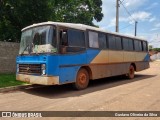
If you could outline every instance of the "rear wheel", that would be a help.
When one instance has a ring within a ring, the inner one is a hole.
[[[133,65],[130,65],[129,69],[129,73],[127,75],[129,79],[133,79],[135,75],[135,69]]]
[[[87,87],[89,83],[89,76],[87,70],[82,68],[82,69],[79,70],[77,74],[76,81],[73,85],[75,89],[76,88],[77,90],[81,90],[87,88]]]

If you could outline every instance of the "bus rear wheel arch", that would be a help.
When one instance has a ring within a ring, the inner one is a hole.
[[[73,87],[78,90],[82,90],[88,87],[89,81],[89,75],[88,71],[84,68],[80,68],[80,69],[77,74],[75,83],[73,83]]]

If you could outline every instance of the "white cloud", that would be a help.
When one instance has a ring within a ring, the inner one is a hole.
[[[156,17],[153,17],[149,19],[149,22],[153,22],[156,21]]]
[[[116,18],[112,18],[114,19],[111,19],[109,25],[107,25],[108,28],[111,27],[115,26],[116,20]]]
[[[148,37],[149,39],[149,45],[153,45],[154,48],[160,48],[160,43],[159,45],[160,38],[160,34],[158,33],[154,33],[156,34],[153,34]]]
[[[149,31],[156,31],[160,29],[160,28],[153,28]]]
[[[97,23],[96,21],[93,22],[101,27],[109,29],[113,29],[114,26],[115,28],[115,24],[116,8],[116,2],[115,0],[111,1],[113,0],[102,0],[103,4],[102,5],[102,12],[104,15],[104,16],[101,22]],[[124,4],[129,11],[134,9],[135,10],[139,7],[145,4],[146,1],[149,1],[147,0],[140,0],[142,1],[136,0],[124,0],[123,4]],[[127,22],[131,24],[134,23],[130,20],[133,18],[129,17],[128,16],[128,15],[125,10],[122,6],[121,4],[120,11],[120,22]],[[150,14],[146,12],[137,12],[139,13],[135,13],[134,12],[133,17],[135,17],[135,19],[142,20],[140,19],[144,20],[146,19],[146,17],[150,16]]]
[[[153,9],[156,8],[156,10],[159,5],[160,7],[160,3],[159,0],[155,0],[158,2],[156,2],[153,0],[124,0],[123,5],[124,3],[124,5],[134,18],[135,19],[139,22],[141,23],[139,25],[138,23],[138,28],[137,35],[140,36],[144,37],[149,41],[153,39],[152,36],[155,36],[155,32],[159,33],[160,31],[160,22],[156,24],[153,23],[158,22],[159,18],[158,13]],[[102,11],[104,15],[104,17],[102,21],[97,23],[97,22],[94,21],[94,22],[97,26],[98,24],[100,28],[111,31],[115,31],[115,27],[116,5],[116,0],[102,0],[103,4],[102,7]],[[125,34],[134,35],[134,26],[134,22],[131,17],[130,18],[127,12],[126,14],[126,12],[122,5],[120,5],[119,29],[121,33]],[[133,24],[133,25],[129,26],[129,24]],[[120,28],[126,28],[124,29],[120,30],[122,29]],[[159,46],[160,48],[160,43]],[[160,34],[158,35],[160,36]],[[160,37],[158,38],[160,39]]]
[[[158,23],[154,25],[155,27],[160,28],[160,23]]]
[[[120,20],[118,21],[123,22],[127,22],[131,24],[132,24],[136,21],[134,20],[139,21],[150,21],[150,22],[155,20],[157,18],[152,17],[151,19],[151,13],[146,12],[142,11],[138,11],[140,12],[133,13],[130,17],[120,17]]]
[[[147,6],[146,10],[150,10],[154,8],[160,4],[156,2],[152,3],[148,8]]]
[[[139,21],[142,21],[149,20],[150,16],[151,18],[151,13],[150,13],[143,11],[138,11],[140,12],[133,13],[132,16],[133,18]],[[131,18],[131,17],[130,16],[130,18]]]
[[[151,31],[155,31],[160,30],[160,23],[158,23],[153,26],[155,27],[150,30]]]
[[[112,27],[115,26],[114,20],[111,20],[115,18],[116,14],[116,1],[106,0],[102,0],[103,4],[102,5],[102,12],[104,15],[103,19],[101,20],[103,21],[96,23],[98,22],[94,21],[93,20],[94,24],[98,25],[102,28],[106,28],[107,29]]]
[[[129,8],[134,9],[135,9],[145,4],[146,2],[147,1],[149,0],[126,0],[124,2],[125,4],[124,5]]]
[[[119,21],[122,22],[128,22],[129,20],[129,18],[124,17],[120,17]]]

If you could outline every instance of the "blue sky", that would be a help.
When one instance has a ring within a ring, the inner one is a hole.
[[[127,8],[131,15],[130,17],[122,5],[120,5],[119,28],[119,32],[122,33],[130,35],[134,35],[134,30],[135,32],[134,25],[134,19],[138,21],[137,28],[137,36],[147,39],[150,45],[153,45],[153,47],[160,47],[160,0],[120,0],[123,1],[123,5]],[[97,25],[99,25],[99,27],[109,31],[115,32],[115,27],[116,5],[116,0],[102,0],[103,4],[102,7],[102,11],[104,15],[104,16],[101,22],[93,22]]]

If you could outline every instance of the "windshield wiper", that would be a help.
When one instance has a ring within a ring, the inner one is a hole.
[[[20,54],[21,55],[23,55],[24,51],[29,47],[29,43],[25,48]]]

